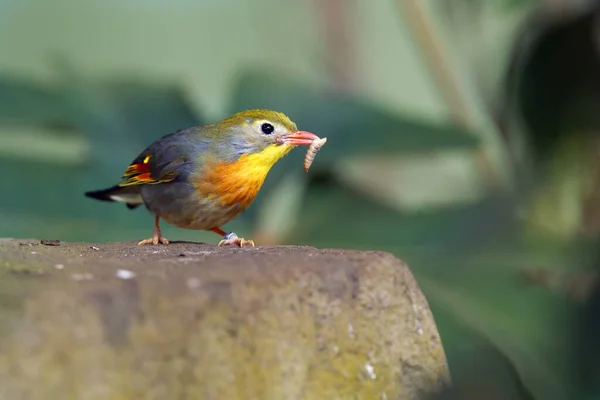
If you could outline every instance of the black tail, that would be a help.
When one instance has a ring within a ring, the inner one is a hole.
[[[123,187],[116,185],[106,189],[85,192],[85,196],[91,198],[102,201],[113,202],[118,202],[125,203],[128,209],[133,209],[144,203],[139,191],[139,188],[129,186]]]

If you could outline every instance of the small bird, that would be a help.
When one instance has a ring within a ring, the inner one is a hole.
[[[254,109],[237,113],[219,122],[182,129],[157,139],[138,155],[126,169],[119,184],[106,189],[86,192],[85,196],[99,200],[125,203],[130,210],[142,204],[156,217],[152,237],[141,241],[137,245],[154,244],[169,244],[168,240],[161,234],[159,223],[160,219],[180,228],[211,231],[224,237],[218,245],[254,245],[253,241],[238,237],[234,232],[225,232],[221,227],[238,216],[252,204],[269,171],[277,161],[298,145],[309,145],[319,137],[312,133],[298,130],[295,123],[282,113],[263,109]]]

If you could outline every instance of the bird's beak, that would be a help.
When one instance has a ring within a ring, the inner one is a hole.
[[[310,132],[302,131],[297,131],[287,135],[281,136],[281,144],[300,145],[311,145],[312,141],[319,138],[319,137]]]

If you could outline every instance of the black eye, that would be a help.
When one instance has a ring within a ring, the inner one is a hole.
[[[268,123],[264,123],[261,125],[261,129],[263,133],[268,135],[273,133],[275,129],[274,126]]]

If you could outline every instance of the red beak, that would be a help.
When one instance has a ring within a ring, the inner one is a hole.
[[[296,132],[286,135],[282,137],[282,144],[299,145],[311,145],[312,141],[319,138],[319,137],[310,132],[302,131],[296,131]]]

